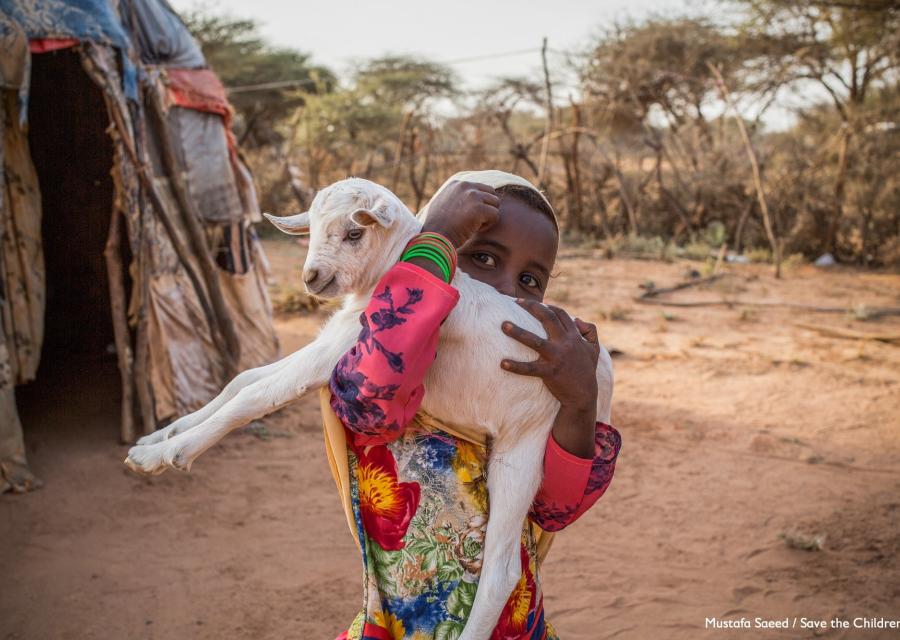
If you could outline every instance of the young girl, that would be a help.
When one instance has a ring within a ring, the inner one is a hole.
[[[523,178],[497,171],[459,173],[445,183],[426,208],[422,233],[413,239],[400,262],[381,278],[363,315],[359,342],[341,358],[322,397],[327,449],[350,526],[362,551],[364,570],[364,608],[339,640],[456,639],[463,629],[477,588],[488,509],[485,473],[488,451],[485,442],[463,428],[441,424],[419,409],[424,392],[423,379],[436,354],[440,326],[460,297],[450,283],[455,267],[513,297],[540,320],[548,335],[545,339],[505,321],[502,331],[537,351],[534,362],[505,361],[500,365],[514,373],[541,377],[560,405],[544,457],[544,479],[522,533],[522,574],[497,623],[491,639],[556,639],[544,616],[538,568],[551,536],[577,519],[602,495],[610,483],[621,442],[618,431],[597,419],[598,393],[611,394],[611,389],[598,390],[595,374],[600,348],[596,328],[542,302],[557,252],[560,232],[552,209],[542,194]],[[602,397],[600,406],[609,407],[610,397]],[[497,402],[503,402],[503,389],[497,389]]]

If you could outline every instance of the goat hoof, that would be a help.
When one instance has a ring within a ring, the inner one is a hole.
[[[184,456],[183,452],[179,452],[173,456],[171,461],[170,466],[181,471],[189,472],[191,467],[192,461],[188,459]]]
[[[127,457],[124,462],[131,470],[144,475],[157,475],[165,471],[166,465],[160,451],[160,446],[158,445],[136,445],[130,449]]]
[[[142,475],[158,475],[162,471],[145,467],[142,463],[137,462],[130,456],[124,460],[124,464],[131,470]]]

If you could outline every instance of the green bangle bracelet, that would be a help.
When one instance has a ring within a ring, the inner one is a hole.
[[[433,262],[438,266],[443,274],[446,281],[450,283],[450,267],[441,258],[441,256],[424,251],[409,251],[403,256],[403,260],[408,260],[411,258],[424,258]]]
[[[406,252],[401,258],[402,261],[406,261],[410,258],[415,257],[422,257],[430,260],[439,266],[442,272],[446,281],[449,283],[451,279],[451,268],[446,259],[439,251],[433,248],[420,246],[418,247],[413,247]]]
[[[455,266],[457,262],[457,250],[448,238],[437,232],[421,232],[413,238],[407,246],[407,249],[423,245],[429,245],[434,246],[440,250],[444,251],[451,265],[451,271],[455,271]]]
[[[406,249],[404,255],[414,251],[417,252],[425,252],[439,257],[441,261],[449,266],[453,263],[449,256],[440,248],[429,243],[424,243],[420,244],[414,244]]]
[[[449,283],[451,279],[451,269],[445,257],[435,249],[420,247],[413,247],[404,254],[401,258],[402,261],[408,261],[409,258],[416,257],[422,257],[430,260],[438,265],[444,275],[445,280]]]
[[[442,243],[451,252],[455,253],[456,249],[445,236],[434,232],[423,232],[419,234],[419,237],[426,237],[435,239]]]
[[[426,246],[436,250],[441,253],[451,267],[452,272],[454,270],[457,262],[457,257],[455,253],[448,250],[445,244],[434,238],[428,237],[423,237],[415,242],[410,248],[415,247]]]

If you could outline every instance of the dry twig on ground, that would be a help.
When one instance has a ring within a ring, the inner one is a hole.
[[[889,334],[879,333],[869,333],[840,328],[804,323],[795,323],[795,326],[804,329],[817,332],[825,336],[846,339],[864,340],[886,342],[890,343],[895,342],[900,342],[900,333]]]

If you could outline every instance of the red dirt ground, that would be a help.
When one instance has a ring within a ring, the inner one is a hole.
[[[742,306],[665,309],[634,303],[639,283],[675,284],[693,264],[604,259],[582,250],[566,252],[548,299],[599,325],[604,343],[618,350],[613,418],[625,441],[609,494],[558,538],[543,573],[548,615],[565,640],[722,637],[813,638],[814,631],[704,631],[705,618],[882,617],[900,620],[900,345],[828,337],[796,324],[812,323],[873,333],[900,333],[900,317],[857,322],[844,316]],[[323,455],[317,400],[311,396],[265,421],[268,441],[247,433],[234,434],[199,460],[190,474],[170,472],[152,479],[135,476],[121,464],[127,448],[116,444],[117,379],[108,362],[64,367],[37,396],[29,390],[22,399],[29,459],[46,486],[33,494],[0,496],[0,639],[332,638],[350,622],[361,603],[360,567]],[[719,283],[674,294],[673,300],[767,300],[843,306],[900,306],[900,276],[799,267],[777,282],[764,267],[741,266]],[[277,297],[298,287],[302,250],[291,242],[269,242]],[[277,327],[285,353],[313,339],[325,311],[278,316]],[[898,631],[823,631],[814,635],[831,638],[895,638]],[[794,548],[819,536],[820,551]]]

